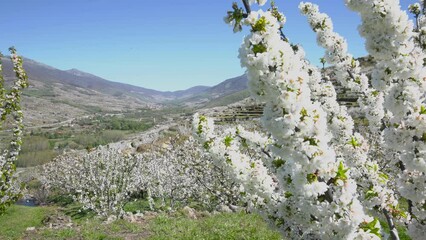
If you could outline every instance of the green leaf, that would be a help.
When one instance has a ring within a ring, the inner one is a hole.
[[[318,178],[316,174],[309,174],[308,173],[307,178],[308,183],[312,183],[318,181]]]
[[[228,11],[225,20],[226,22],[230,23],[234,21],[234,32],[238,32],[242,30],[242,22],[244,18],[244,11],[243,9],[238,7],[238,4],[234,2],[232,6],[233,10],[232,11]]]
[[[303,107],[300,113],[301,117],[300,116],[300,121],[304,121],[305,117],[309,116],[308,115],[308,113],[306,109],[304,108]]]
[[[261,43],[253,45],[253,48],[252,49],[254,54],[263,53],[267,51],[267,49],[265,45]]]
[[[351,63],[351,67],[354,68],[356,67],[356,62],[355,58],[352,58]]]
[[[367,192],[365,193],[365,197],[368,201],[368,199],[371,199],[375,197],[378,197],[378,193],[374,191],[373,192],[373,187],[370,187],[369,191],[368,189]]]
[[[285,163],[285,161],[279,158],[277,159],[276,159],[272,161],[272,165],[276,168],[278,168],[284,165]]]
[[[211,140],[209,141],[204,142],[203,147],[205,148],[203,149],[209,150],[210,148],[210,146],[212,142]]]
[[[342,122],[344,122],[348,119],[345,117],[341,116],[337,116],[338,117],[336,118]]]
[[[309,144],[312,146],[318,146],[318,142],[320,141],[316,140],[318,139],[312,138],[305,137],[304,139],[304,143],[305,142],[309,141]]]
[[[376,97],[378,96],[380,92],[378,91],[373,91],[372,94],[375,98]]]
[[[361,80],[359,76],[357,76],[354,81],[355,83],[360,84],[361,82]]]
[[[422,107],[421,105],[420,114],[426,114],[426,109],[423,105]]]
[[[197,129],[197,134],[199,134],[200,135],[203,131],[203,127],[202,123],[207,122],[207,120],[206,116],[201,115],[200,117],[199,115],[199,123]]]
[[[393,73],[392,72],[390,68],[386,68],[385,71],[385,73],[389,75],[389,74]]]
[[[379,222],[378,218],[374,218],[374,220],[368,223],[362,223],[360,224],[360,228],[366,232],[368,232],[377,236],[381,239],[380,228],[381,227],[376,227],[377,224],[379,224]]]
[[[354,136],[352,136],[350,142],[349,140],[349,144],[353,146],[355,148],[361,146],[360,142],[359,144],[357,140]]]
[[[285,198],[289,198],[294,195],[292,193],[287,191],[286,193],[285,191]]]
[[[344,168],[344,166],[343,162],[340,162],[338,168],[335,179],[335,181],[339,180],[346,181],[348,179],[346,173],[348,172],[349,168],[347,169]]]
[[[389,180],[389,176],[386,174],[382,172],[379,172],[378,174],[381,179],[385,181]]]
[[[424,142],[426,142],[426,132],[424,133],[423,134],[421,140]]]
[[[256,22],[252,27],[252,31],[255,32],[264,32],[266,31],[266,27],[269,22],[268,22],[264,16],[263,16],[260,18]]]
[[[244,138],[241,139],[241,144],[244,148],[248,148],[249,145],[248,144],[246,139]]]
[[[226,147],[230,147],[231,145],[231,143],[233,139],[231,135],[229,135],[225,137],[224,142],[224,143]]]

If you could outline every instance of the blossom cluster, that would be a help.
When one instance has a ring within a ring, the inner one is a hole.
[[[330,133],[328,124],[332,106],[336,107],[335,93],[330,84],[322,84],[318,71],[309,71],[311,68],[305,59],[303,51],[300,47],[296,48],[286,41],[282,41],[281,24],[273,12],[260,10],[249,14],[243,23],[251,28],[251,33],[246,37],[240,50],[241,65],[246,68],[249,81],[249,88],[253,97],[259,101],[265,103],[262,125],[271,136],[265,147],[271,153],[266,157],[257,159],[241,152],[243,144],[237,136],[240,129],[224,131],[220,134],[214,133],[211,121],[203,116],[195,115],[194,120],[195,131],[211,153],[229,164],[234,171],[238,180],[242,182],[249,193],[263,199],[262,211],[282,232],[285,236],[292,238],[319,238],[323,239],[352,238],[367,235],[374,239],[380,228],[376,221],[365,213],[358,198],[356,182],[353,177],[352,169],[356,164],[345,158],[344,150],[338,153],[333,146],[356,148],[349,152],[354,156],[360,155],[362,160],[363,145],[361,141],[353,144],[360,136],[352,135],[351,128],[335,126],[331,127],[338,136],[349,137],[348,142],[343,137],[340,142],[332,140],[334,135]],[[328,94],[328,101],[323,101],[316,97],[324,93]],[[344,108],[339,108],[340,114],[335,118],[348,116]],[[250,181],[254,183],[246,187]],[[364,227],[369,223],[370,228]],[[260,136],[256,132],[253,136]],[[255,165],[258,169],[252,170]]]
[[[233,170],[236,178],[254,198],[263,199],[259,206],[262,213],[289,238],[320,239],[371,239],[383,237],[378,220],[371,217],[382,212],[390,225],[392,238],[397,239],[397,234],[392,218],[397,218],[407,224],[410,235],[417,240],[425,231],[425,210],[426,155],[425,146],[426,84],[425,55],[422,35],[425,11],[424,0],[408,8],[416,16],[417,28],[395,0],[366,1],[346,0],[346,5],[361,16],[360,34],[366,38],[366,48],[374,62],[371,74],[367,74],[360,64],[348,51],[346,40],[334,31],[331,19],[312,3],[301,3],[299,7],[317,36],[317,43],[326,50],[324,60],[333,66],[335,78],[344,87],[360,95],[358,102],[362,114],[368,121],[368,130],[357,127],[346,108],[338,104],[333,84],[322,77],[318,69],[308,62],[301,47],[289,43],[282,33],[283,19],[274,5],[267,11],[251,11],[250,7],[245,7],[247,13],[238,21],[227,21],[228,23],[248,26],[250,33],[244,40],[239,53],[241,65],[247,69],[250,91],[253,98],[265,104],[262,125],[269,138],[261,144],[253,144],[254,152],[264,152],[266,156],[252,157],[245,148],[248,138],[240,138],[239,127],[215,133],[211,119],[196,114],[193,121],[195,133],[209,152]],[[398,208],[398,198],[405,198],[409,204],[408,213]],[[261,171],[253,171],[253,166],[260,166]],[[235,5],[234,10],[242,11]]]
[[[23,114],[21,110],[20,104],[22,89],[28,87],[28,78],[24,69],[23,68],[23,61],[22,57],[18,56],[14,47],[9,48],[11,55],[10,57],[13,65],[13,69],[17,78],[9,90],[5,85],[2,73],[2,68],[1,59],[4,56],[0,54],[0,129],[2,129],[3,125],[11,117],[12,137],[8,140],[6,136],[3,141],[3,135],[1,142],[5,143],[10,140],[9,144],[5,146],[8,147],[0,152],[0,215],[5,211],[6,207],[16,201],[20,195],[21,188],[17,183],[15,175],[16,169],[15,163],[21,149],[22,142],[23,118]]]
[[[388,178],[386,174],[378,170],[378,163],[375,158],[370,158],[373,152],[375,138],[378,136],[384,114],[383,102],[384,102],[383,94],[368,85],[369,80],[365,73],[361,73],[361,69],[357,60],[347,52],[347,44],[345,39],[333,31],[333,26],[331,20],[327,14],[320,13],[317,5],[310,3],[301,3],[299,7],[302,13],[307,16],[310,26],[317,35],[317,40],[318,44],[326,49],[325,58],[329,64],[335,65],[335,78],[344,86],[354,92],[359,92],[360,96],[358,102],[363,114],[367,119],[369,123],[369,131],[361,134],[355,132],[352,117],[348,115],[346,109],[338,108],[337,102],[333,101],[334,108],[328,110],[329,115],[338,118],[329,120],[332,128],[335,123],[342,128],[334,138],[336,139],[334,147],[341,157],[346,160],[347,164],[352,167],[352,173],[356,179],[363,206],[367,209],[377,206],[381,209],[392,209],[396,207],[397,203],[395,195],[392,189],[388,188],[387,183]],[[353,145],[360,145],[354,149]],[[351,142],[350,146],[345,143]]]
[[[365,2],[347,1],[348,6],[359,13],[362,19],[362,24],[360,28],[360,34],[366,38],[366,44],[369,54],[376,60],[377,64],[372,73],[371,82],[373,87],[384,94],[384,108],[387,109],[384,128],[381,134],[383,138],[382,147],[394,156],[390,160],[390,165],[396,168],[395,182],[398,193],[409,202],[409,217],[407,222],[410,235],[414,238],[421,238],[422,233],[426,232],[426,211],[425,207],[426,199],[426,194],[424,185],[426,181],[426,157],[424,149],[426,145],[424,135],[426,125],[425,112],[421,109],[425,109],[426,75],[424,61],[426,57],[423,46],[416,41],[416,35],[413,22],[409,18],[406,12],[402,11],[399,5],[399,1],[389,0],[372,6]]]

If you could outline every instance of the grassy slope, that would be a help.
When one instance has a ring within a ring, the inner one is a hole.
[[[123,220],[119,220],[107,225],[96,219],[90,216],[74,218],[74,223],[79,226],[71,229],[39,229],[35,232],[26,232],[27,227],[43,227],[42,221],[45,217],[55,212],[55,207],[24,207],[15,205],[10,208],[5,215],[0,216],[0,239],[30,239],[34,240],[57,239],[147,239],[155,240],[160,239],[254,239],[280,239],[280,234],[269,229],[266,223],[258,215],[241,213],[237,214],[220,214],[196,220],[190,219],[180,214],[172,216],[163,214],[142,223],[130,223]]]
[[[30,239],[34,240],[57,239],[146,239],[154,240],[173,239],[204,239],[208,240],[223,239],[265,239],[276,240],[281,239],[278,232],[270,230],[267,225],[260,216],[254,214],[236,213],[224,213],[195,220],[189,219],[181,214],[176,214],[173,216],[163,214],[142,223],[130,223],[123,220],[118,220],[111,224],[105,224],[94,218],[92,214],[83,213],[71,214],[75,212],[74,205],[69,205],[64,212],[73,217],[75,223],[78,227],[70,229],[39,229],[35,232],[26,232],[27,227],[42,227],[44,219],[51,214],[58,210],[54,207],[28,207],[15,205],[10,207],[4,215],[0,216],[0,240],[19,239]],[[400,236],[401,240],[410,240],[403,227],[399,227]],[[385,232],[389,232],[385,223],[386,222],[382,222]],[[136,206],[130,206],[131,209]]]
[[[28,227],[41,227],[43,219],[47,216],[54,211],[52,207],[29,207],[14,205],[8,209],[4,215],[0,216],[0,239],[19,239],[23,236],[25,232]]]
[[[269,229],[267,225],[259,215],[247,214],[242,213],[236,214],[224,214],[226,213],[216,215],[199,220],[193,220],[182,217],[174,217],[174,218],[163,215],[158,216],[149,226],[149,228],[153,235],[148,239],[156,240],[171,239],[186,239],[191,240],[206,239],[255,239],[276,240],[281,239],[279,233]]]

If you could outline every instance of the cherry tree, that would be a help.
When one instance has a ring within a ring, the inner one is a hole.
[[[224,204],[230,206],[244,204],[244,198],[240,194],[240,185],[233,181],[227,168],[216,165],[210,156],[200,149],[197,142],[191,137],[179,134],[171,140],[169,145],[156,147],[153,143],[150,148],[141,153],[129,151],[129,149],[121,150],[108,146],[100,147],[90,152],[71,152],[58,157],[44,166],[43,182],[47,188],[59,190],[63,194],[70,194],[74,200],[81,203],[84,209],[90,209],[100,216],[106,218],[111,216],[122,217],[124,213],[123,206],[135,196],[145,195],[152,210],[158,210],[154,200],[159,200],[162,209],[174,210],[178,207],[190,204],[197,204],[205,209],[212,210],[219,205]]]
[[[113,216],[120,217],[124,214],[123,208],[125,203],[129,200],[131,194],[140,190],[143,186],[144,177],[140,173],[140,160],[135,156],[107,146],[99,148],[86,154],[77,152],[67,154],[58,157],[44,166],[44,181],[47,187],[61,190],[63,194],[70,194],[74,199],[82,204],[84,209],[90,209],[100,216],[105,217]]]
[[[423,39],[424,19],[418,9],[425,10],[424,1],[409,9],[416,15],[417,23],[416,29],[406,12],[402,11],[398,0],[346,0],[346,5],[361,16],[360,34],[366,39],[366,49],[375,62],[370,76],[361,68],[359,63],[348,51],[345,39],[333,31],[333,24],[328,16],[320,12],[318,6],[310,3],[301,3],[299,7],[317,36],[317,43],[325,49],[324,61],[334,66],[335,79],[342,85],[360,95],[358,102],[360,110],[368,121],[368,130],[358,132],[352,116],[336,100],[336,92],[331,82],[322,78],[319,69],[308,62],[301,46],[292,44],[282,31],[286,18],[272,2],[268,10],[251,11],[251,4],[265,5],[266,1],[243,0],[244,9],[233,3],[233,10],[228,12],[225,21],[233,26],[234,31],[240,31],[246,25],[250,30],[239,51],[240,64],[246,68],[251,96],[265,105],[261,122],[267,138],[257,132],[248,132],[238,127],[219,132],[215,131],[211,119],[195,114],[194,119],[194,131],[209,152],[233,170],[234,176],[255,199],[261,213],[289,238],[317,239],[377,239],[383,236],[377,217],[383,214],[388,221],[393,239],[399,239],[393,220],[399,220],[407,224],[410,235],[417,240],[425,231],[425,141],[425,104],[426,76]],[[244,152],[248,145],[261,154],[254,158]],[[409,208],[407,212],[399,208],[398,199],[408,200]]]
[[[238,205],[244,202],[240,194],[240,185],[233,181],[227,168],[223,168],[222,166],[215,163],[212,158],[201,149],[196,140],[183,134],[178,134],[171,139],[170,144],[167,148],[162,148],[158,147],[141,154],[140,158],[142,162],[142,175],[147,177],[146,183],[150,191],[150,196],[160,199],[163,206],[165,206],[168,199],[170,209],[176,209],[176,204],[185,205],[192,203],[196,203],[207,209],[212,210],[219,205]]]
[[[4,125],[6,125],[12,128],[12,137],[8,140],[3,133],[1,141],[2,147],[7,146],[0,154],[0,214],[4,213],[6,207],[15,202],[20,196],[21,188],[18,183],[15,175],[16,171],[16,161],[22,146],[23,115],[20,102],[21,99],[22,89],[28,87],[28,78],[23,68],[23,61],[22,57],[18,56],[14,47],[9,48],[11,54],[10,56],[13,66],[13,71],[15,72],[16,78],[11,88],[9,89],[5,86],[5,82],[2,73],[2,68],[1,59],[4,56],[0,54],[0,129],[2,129]]]

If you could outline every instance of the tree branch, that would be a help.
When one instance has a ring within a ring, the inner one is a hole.
[[[280,28],[280,32],[282,40],[286,42],[289,42],[288,38],[286,37],[282,30],[282,28]]]
[[[252,13],[251,12],[251,8],[249,3],[248,0],[242,0],[247,13],[248,14]]]
[[[387,209],[383,209],[383,212],[386,218],[390,231],[391,239],[394,240],[398,240],[400,239],[398,233],[398,232],[391,216],[390,215],[388,210]]]

